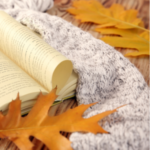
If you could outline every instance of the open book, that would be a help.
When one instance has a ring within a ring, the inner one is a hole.
[[[26,27],[19,23],[3,11],[0,11],[0,110],[4,112],[7,111],[9,102],[16,98],[18,91],[22,102],[21,110],[22,108],[22,114],[27,112],[31,109],[35,102],[35,100],[41,91],[44,95],[48,93],[57,86],[57,95],[59,95],[56,102],[66,99],[74,95],[77,83],[77,75],[73,71],[73,67],[72,62],[65,57],[60,53],[51,47],[35,33]]]

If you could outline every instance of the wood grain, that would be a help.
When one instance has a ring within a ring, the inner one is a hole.
[[[96,38],[100,38],[101,36],[100,34],[94,31],[93,30],[95,26],[93,23],[82,23],[78,20],[74,19],[74,17],[68,13],[67,14],[66,9],[70,7],[73,0],[55,0],[55,6],[51,9],[46,12],[50,14],[51,15],[55,15],[60,17],[80,28],[85,31],[89,32],[90,33]],[[145,25],[146,28],[149,29],[149,12],[148,14],[149,8],[149,0],[99,0],[105,7],[109,7],[114,3],[118,3],[122,5],[127,9],[131,9],[133,8],[138,10],[139,12],[139,17],[144,21]],[[144,78],[148,85],[150,84],[149,81],[149,58],[147,57],[139,57],[135,58],[129,57],[128,58],[139,70],[142,74]],[[53,116],[58,115],[64,112],[70,108],[77,106],[77,103],[75,99],[69,99],[71,100],[67,100],[60,104],[54,106],[50,108],[49,113],[50,116]],[[2,139],[1,141],[0,139],[0,150],[18,150],[18,148],[10,141],[6,139]],[[41,142],[33,137],[30,138],[30,139],[35,145],[33,149],[34,150],[48,150],[46,146]],[[123,54],[130,51],[131,50],[120,49],[116,49],[119,51]],[[67,133],[62,133],[64,136],[69,137],[69,134]]]

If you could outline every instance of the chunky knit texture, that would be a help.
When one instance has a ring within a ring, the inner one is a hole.
[[[79,75],[77,90],[77,100],[79,104],[86,104],[94,102],[98,102],[98,104],[92,107],[85,112],[84,117],[86,118],[107,110],[113,109],[124,104],[128,104],[128,105],[118,110],[118,112],[107,117],[102,125],[104,129],[110,132],[112,134],[99,134],[95,135],[91,133],[84,134],[80,133],[73,133],[70,138],[74,150],[149,150],[149,88],[145,82],[141,74],[133,64],[120,53],[113,48],[102,41],[95,38],[87,32],[85,32],[62,19],[58,17],[39,12],[44,11],[52,6],[53,2],[52,0],[1,0],[0,4],[0,8],[9,14],[21,23],[26,25],[33,30],[39,32],[47,43],[60,52],[73,62],[74,70]]]

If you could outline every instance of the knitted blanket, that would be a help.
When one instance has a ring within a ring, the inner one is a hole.
[[[81,30],[70,23],[56,16],[52,16],[42,12],[53,7],[53,0],[0,0],[0,9],[3,10],[21,23],[26,25],[33,30],[39,32],[48,44],[60,52],[73,62],[74,70],[79,76],[76,92],[77,92],[77,100],[79,104],[86,104],[94,102],[99,102],[97,104],[86,111],[84,115],[87,118],[104,111],[113,109],[124,104],[128,104],[128,105],[120,109],[115,113],[106,118],[103,128],[112,134],[99,134],[95,135],[91,133],[84,134],[76,132],[70,136],[71,145],[74,150],[149,150],[149,88],[144,80],[143,76],[141,74],[133,64],[120,53],[112,47],[100,40],[95,38],[88,33]]]

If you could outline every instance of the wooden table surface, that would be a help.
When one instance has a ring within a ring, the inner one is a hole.
[[[80,21],[75,19],[74,18],[73,16],[66,12],[66,9],[71,6],[71,2],[74,0],[55,0],[55,4],[53,8],[47,11],[49,14],[58,16],[70,22],[76,26],[77,26],[85,31],[86,31],[92,34],[95,38],[99,38],[101,35],[98,33],[93,31],[95,25],[91,23],[80,23]],[[149,29],[149,0],[99,0],[105,7],[109,7],[110,6],[114,3],[118,3],[123,5],[126,9],[132,9],[130,8],[137,9],[139,12],[139,17],[143,19],[146,28]],[[128,57],[128,58],[139,70],[142,74],[144,78],[148,85],[150,85],[149,80],[149,57],[135,57],[137,58],[132,57]],[[68,109],[77,106],[77,102],[76,102],[75,98],[73,99],[67,100],[60,104],[54,106],[50,108],[49,114],[50,116],[54,116],[62,113]],[[18,150],[18,148],[10,141],[6,139],[2,139],[4,140],[0,140],[0,150]],[[36,146],[32,149],[35,150],[48,150],[46,146],[38,140],[32,137],[31,136],[31,140],[35,145]],[[120,48],[116,50],[118,50],[123,54],[131,50],[126,50]],[[62,133],[64,136],[69,137],[69,134],[65,133]]]

